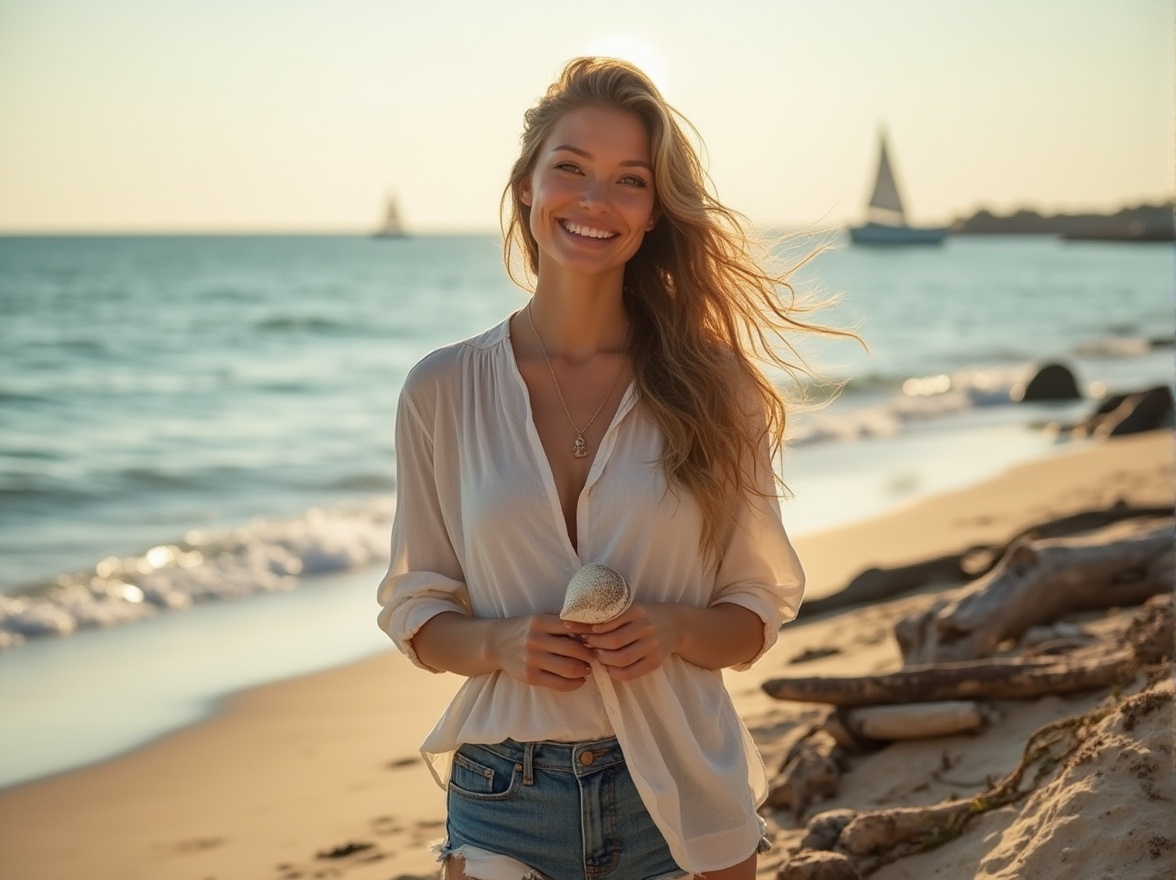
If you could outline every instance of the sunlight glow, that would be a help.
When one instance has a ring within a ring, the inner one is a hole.
[[[668,67],[662,55],[647,42],[625,34],[616,34],[597,40],[587,47],[584,54],[616,58],[627,61],[639,67],[654,83],[663,94],[667,93],[668,81]]]

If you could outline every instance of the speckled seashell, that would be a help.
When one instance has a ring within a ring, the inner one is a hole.
[[[628,609],[633,600],[632,590],[622,575],[606,565],[596,563],[585,566],[573,575],[567,586],[564,605],[559,617],[564,620],[593,624],[606,622],[618,616]]]

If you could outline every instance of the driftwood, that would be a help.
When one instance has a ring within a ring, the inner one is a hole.
[[[1002,545],[975,545],[961,551],[908,565],[886,568],[872,567],[861,572],[841,590],[828,596],[804,602],[799,614],[803,617],[889,599],[934,584],[962,583],[987,574],[1011,549],[1027,540],[1071,536],[1126,520],[1173,516],[1172,507],[1133,507],[1120,501],[1110,507],[1085,510],[1043,522],[1018,532]]]
[[[825,612],[885,600],[933,584],[957,583],[965,581],[970,577],[964,567],[964,561],[973,551],[989,548],[974,548],[968,551],[948,555],[909,565],[892,568],[869,568],[854,577],[842,590],[825,597],[807,601],[801,605],[800,615],[806,617]]]
[[[1014,545],[990,573],[918,613],[896,623],[895,632],[905,664],[971,660],[992,655],[1003,641],[1017,638],[1033,625],[1051,622],[1067,612],[1136,605],[1157,594],[1173,589],[1173,529],[1172,519],[1117,525],[1077,538],[1022,541]]]
[[[827,732],[819,728],[815,728],[793,746],[783,760],[779,772],[770,784],[766,805],[777,810],[789,809],[798,820],[813,801],[830,796],[836,792],[840,779],[843,754],[838,742]]]
[[[794,677],[769,679],[761,686],[772,698],[849,707],[971,699],[1013,699],[1074,692],[1112,686],[1138,668],[1171,658],[1173,649],[1173,605],[1170,593],[1153,597],[1134,615],[1116,648],[1110,649],[1098,646],[1058,656],[998,658],[911,666],[887,673],[859,676]]]
[[[944,736],[977,730],[984,725],[985,719],[979,704],[973,701],[942,701],[925,703],[863,707],[843,712],[842,722],[856,736],[871,740],[890,741]]]
[[[866,875],[882,865],[902,857],[935,848],[961,835],[972,818],[1022,799],[1047,779],[1053,768],[1061,765],[1081,748],[1098,723],[1112,713],[1122,713],[1126,725],[1132,717],[1149,712],[1165,700],[1171,701],[1171,694],[1148,690],[1128,698],[1120,704],[1099,707],[1085,714],[1057,720],[1041,727],[1030,736],[1020,760],[1013,770],[986,790],[970,798],[922,807],[905,807],[858,813],[842,809],[815,816],[810,820],[801,847],[829,850],[849,855],[861,874]]]
[[[811,850],[796,855],[780,866],[776,875],[776,880],[861,880],[861,876],[850,858],[839,853]]]
[[[971,699],[1018,699],[1088,690],[1111,686],[1136,664],[1134,654],[1128,649],[1100,656],[1093,664],[1080,653],[1058,658],[999,658],[990,660],[918,665],[888,673],[859,676],[830,676],[778,678],[765,681],[761,687],[767,694],[777,699],[851,707]]]

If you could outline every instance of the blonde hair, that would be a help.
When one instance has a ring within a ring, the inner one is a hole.
[[[707,175],[686,131],[702,143],[695,128],[666,102],[650,79],[633,65],[613,58],[573,58],[536,105],[526,112],[520,152],[502,197],[504,252],[509,277],[528,290],[538,270],[538,245],[530,230],[530,208],[522,200],[522,188],[552,127],[567,112],[588,105],[632,112],[642,120],[649,134],[658,220],[624,270],[624,302],[631,324],[630,358],[643,405],[664,436],[662,464],[670,484],[686,488],[700,506],[704,520],[704,553],[717,562],[739,500],[762,493],[754,465],[766,441],[773,459],[782,451],[787,412],[785,397],[756,362],[774,365],[796,379],[811,372],[783,334],[791,331],[846,333],[798,321],[800,308],[787,276],[767,272],[767,248],[758,247],[743,217],[720,204],[709,190]],[[521,256],[527,278],[520,278],[515,255]],[[771,343],[778,339],[787,355]]]

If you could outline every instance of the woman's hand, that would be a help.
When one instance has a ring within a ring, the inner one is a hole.
[[[456,612],[444,612],[429,619],[411,639],[420,661],[429,668],[474,677],[501,671],[522,682],[561,691],[571,691],[581,687],[591,672],[592,651],[575,636],[569,633],[558,616],[538,614],[511,618],[476,618]]]
[[[612,678],[618,680],[631,680],[647,674],[660,667],[677,648],[675,623],[677,606],[668,604],[635,604],[611,621],[597,625],[564,622],[566,629],[581,639]]]
[[[592,651],[577,637],[569,633],[560,619],[554,615],[536,614],[502,621],[492,641],[491,652],[497,666],[508,675],[524,683],[566,692],[575,690],[582,686],[591,672]]]
[[[568,622],[563,624],[567,632],[579,637],[614,680],[633,680],[658,669],[672,653],[694,665],[708,669],[719,669],[753,660],[763,646],[763,621],[753,612],[736,604],[722,603],[703,608],[679,603],[651,604],[634,603],[627,611],[607,623],[593,625]]]

